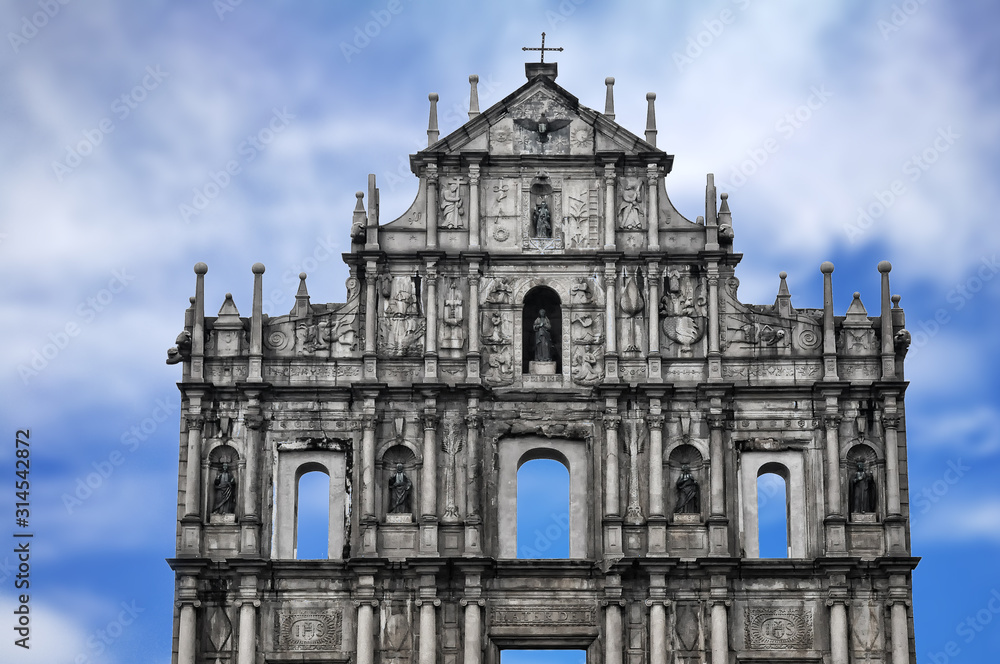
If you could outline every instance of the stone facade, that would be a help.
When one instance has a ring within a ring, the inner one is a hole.
[[[590,664],[718,664],[722,662],[912,662],[911,573],[917,561],[909,553],[903,365],[909,335],[884,262],[879,316],[869,316],[857,294],[843,317],[833,313],[832,264],[823,263],[824,308],[793,308],[783,273],[773,305],[747,305],[738,300],[731,208],[708,175],[704,215],[691,222],[672,206],[665,185],[674,157],[657,148],[652,94],[644,139],[615,124],[610,78],[605,113],[592,111],[555,83],[555,64],[526,64],[527,83],[485,112],[479,112],[474,79],[469,123],[439,140],[433,94],[427,148],[410,157],[420,187],[414,204],[397,219],[381,224],[374,175],[354,210],[346,304],[313,304],[303,274],[292,312],[275,318],[262,315],[263,265],[255,264],[252,316],[241,317],[229,296],[216,318],[204,316],[204,264],[195,265],[196,292],[168,362],[183,364],[180,451],[173,662],[181,663],[350,662],[361,664],[498,664],[501,648],[585,648]],[[570,470],[569,560],[516,559],[516,470],[535,457],[557,459]],[[328,560],[295,560],[297,480],[311,469],[331,476]],[[789,557],[762,560],[757,541],[757,477],[770,471],[787,481]]]

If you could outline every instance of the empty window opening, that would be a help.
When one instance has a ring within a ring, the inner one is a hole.
[[[295,558],[300,560],[327,559],[329,555],[329,539],[330,477],[323,471],[311,471],[302,475],[298,483],[296,501],[296,519]]]
[[[789,543],[789,525],[790,521],[787,485],[784,478],[773,472],[762,472],[757,478],[758,545],[760,558],[790,558]]]
[[[522,464],[517,473],[517,559],[569,559],[570,524],[569,509],[569,470],[563,463],[550,459],[535,459]]]
[[[586,664],[586,650],[500,650],[500,664]]]

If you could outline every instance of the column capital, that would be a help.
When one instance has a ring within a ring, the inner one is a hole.
[[[645,600],[644,599],[644,603],[647,607],[651,607],[655,605],[661,605],[665,607],[668,607],[672,605],[672,601],[670,599],[663,597],[652,597]]]
[[[824,428],[838,428],[843,419],[843,415],[837,413],[823,414],[821,418]]]
[[[474,606],[485,607],[486,603],[485,599],[477,599],[471,598],[467,599],[463,598],[459,602],[461,606],[476,605]]]
[[[622,419],[621,415],[615,414],[604,414],[602,417],[602,422],[606,429],[617,429],[620,424]]]
[[[424,412],[421,416],[424,430],[436,430],[440,419],[440,414]]]
[[[650,185],[655,185],[658,180],[660,176],[659,169],[655,163],[647,165],[646,173],[647,179]]]
[[[203,415],[199,414],[190,414],[185,417],[186,424],[188,429],[200,429],[204,426],[206,419]]]
[[[890,607],[896,604],[900,604],[907,608],[911,606],[911,602],[907,598],[903,597],[895,597],[889,596],[886,601],[886,606]]]
[[[431,163],[426,165],[425,170],[425,180],[430,184],[437,184],[438,180],[438,168],[436,164]]]
[[[712,429],[724,429],[725,425],[726,419],[724,415],[720,413],[709,413],[706,417],[709,424]]]
[[[883,426],[888,429],[897,429],[900,422],[900,417],[894,414],[890,415],[885,413],[882,418]]]
[[[717,275],[709,275],[707,278],[707,282],[710,287],[717,288],[718,286],[720,277]]]
[[[244,604],[258,608],[261,606],[261,601],[257,599],[238,599],[234,601],[234,605],[238,608],[242,607]]]
[[[465,422],[467,426],[470,430],[474,429],[478,429],[481,423],[481,416],[477,414],[467,414],[464,418]]]
[[[244,415],[244,423],[249,429],[256,430],[261,430],[265,428],[266,421],[261,413],[248,413]]]
[[[414,602],[416,606],[420,607],[424,604],[429,604],[436,608],[441,605],[441,600],[437,598],[426,598],[422,599],[418,598]]]
[[[662,428],[666,417],[662,414],[648,414],[646,418],[648,425],[651,429],[654,428]]]
[[[379,600],[375,599],[354,599],[353,602],[355,606],[359,608],[364,605],[368,605],[376,609],[379,605]]]
[[[184,608],[184,606],[190,606],[194,608],[199,608],[202,604],[200,600],[191,598],[183,598],[179,599],[175,602],[175,606],[180,609]]]
[[[606,598],[601,600],[600,601],[600,606],[605,608],[614,606],[614,607],[624,608],[627,602],[621,598],[614,599]]]

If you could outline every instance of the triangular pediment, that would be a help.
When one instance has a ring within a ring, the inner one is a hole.
[[[580,104],[578,99],[548,77],[536,76],[518,89],[457,129],[418,153],[418,160],[421,155],[458,155],[462,153],[477,152],[500,156],[518,156],[593,155],[610,152],[632,155],[655,153],[665,153],[604,115]]]

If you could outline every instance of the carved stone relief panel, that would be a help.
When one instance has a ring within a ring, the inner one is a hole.
[[[747,608],[745,616],[745,628],[746,648],[753,650],[800,650],[813,648],[814,640],[812,612],[808,609],[786,608]]]
[[[499,155],[510,155],[514,154],[514,148],[513,144],[514,134],[514,124],[512,118],[507,117],[498,121],[490,127],[490,147],[492,154]]]
[[[487,247],[493,250],[513,250],[519,246],[521,228],[518,207],[520,184],[519,180],[512,178],[485,178],[482,187],[485,238]]]
[[[624,177],[619,179],[617,208],[616,215],[618,230],[633,231],[645,229],[646,214],[645,195],[645,184],[643,179],[635,177]]]
[[[569,131],[570,135],[570,153],[574,155],[587,154],[594,154],[594,128],[579,118],[574,118],[571,122]]]
[[[564,184],[564,212],[563,231],[564,245],[566,249],[591,249],[599,247],[599,192],[595,181],[589,180],[567,180]]]
[[[540,89],[512,108],[511,113],[514,135],[514,152],[520,154],[570,154],[570,126],[572,118],[569,109],[564,106],[563,101],[555,96],[550,90]]]
[[[468,191],[466,187],[467,180],[459,175],[440,179],[438,227],[453,230],[466,228]]]
[[[275,649],[285,651],[333,651],[340,650],[342,642],[342,612],[338,609],[329,609],[321,612],[312,610],[285,610],[276,612]]]
[[[489,310],[481,312],[481,321],[480,330],[483,354],[482,359],[482,373],[484,382],[493,386],[512,384],[514,377],[513,332],[514,326],[511,313],[506,311]]]
[[[668,355],[682,358],[694,356],[696,344],[702,340],[707,330],[707,299],[703,280],[688,266],[668,269],[664,281],[664,293],[659,304],[660,323],[664,338],[661,347]]]
[[[420,303],[419,281],[416,277],[408,275],[394,275],[384,274],[379,279],[379,293],[381,301],[381,314],[378,321],[378,349],[382,355],[391,357],[420,356],[423,351],[423,344],[426,322],[424,318]]]
[[[593,385],[602,381],[604,376],[604,315],[599,313],[581,312],[574,312],[571,316],[572,368],[572,377],[574,382],[581,385]]]

